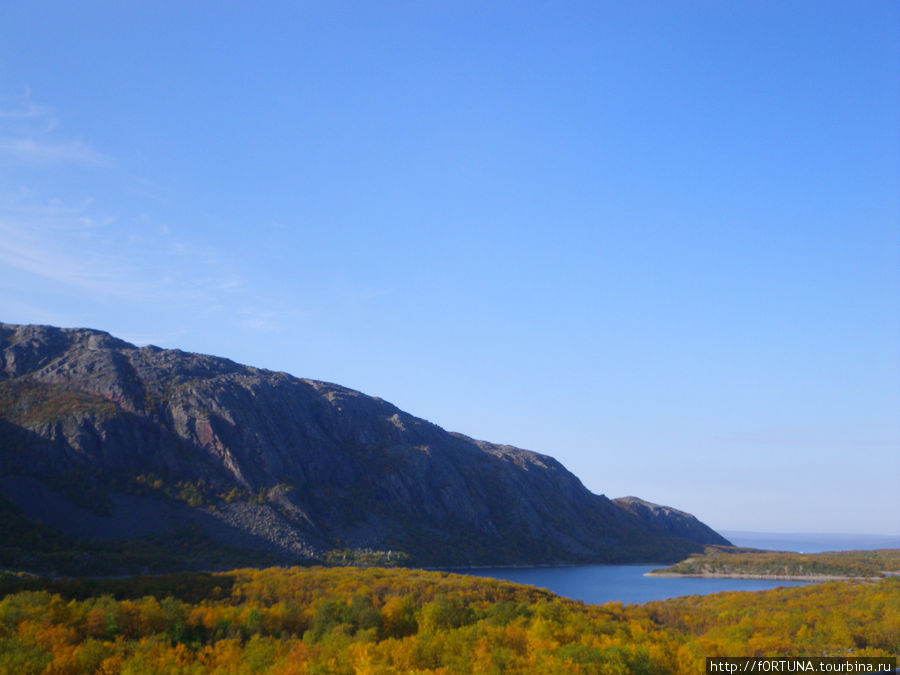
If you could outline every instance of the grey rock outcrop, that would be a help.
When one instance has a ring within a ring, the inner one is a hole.
[[[649,526],[666,532],[672,535],[689,539],[705,545],[730,545],[730,542],[690,514],[678,510],[671,507],[654,504],[633,496],[613,499],[614,504],[636,516],[639,520]]]

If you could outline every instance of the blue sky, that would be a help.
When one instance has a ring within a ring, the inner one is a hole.
[[[246,363],[339,383],[376,395],[450,430],[555,455],[592,490],[612,497],[632,494],[690,511],[717,529],[900,534],[900,7],[895,2],[601,2],[175,3],[34,1],[0,6],[0,321],[96,327],[136,342],[223,355]]]

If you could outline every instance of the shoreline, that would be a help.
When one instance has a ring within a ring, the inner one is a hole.
[[[711,578],[786,581],[820,582],[853,580],[860,581],[877,581],[883,578],[887,575],[873,576],[819,575],[794,575],[772,574],[725,573],[713,572],[691,574],[651,571],[644,574],[644,576],[678,578]]]
[[[497,565],[477,565],[469,566],[459,565],[455,566],[423,567],[411,567],[411,569],[420,569],[428,571],[442,571],[454,573],[460,570],[465,571],[500,569],[533,569],[583,567],[606,566],[651,566],[667,563],[651,562],[607,563],[573,562],[575,563],[553,563],[531,564],[525,563],[519,564]]]

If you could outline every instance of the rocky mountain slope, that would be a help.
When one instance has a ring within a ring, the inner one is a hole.
[[[386,402],[336,385],[240,365],[226,359],[149,346],[140,348],[97,330],[0,324],[0,492],[8,508],[72,537],[118,539],[163,537],[187,526],[231,550],[258,550],[284,560],[377,557],[425,564],[458,565],[599,561],[676,560],[709,544],[727,544],[723,538],[688,514],[631,498],[613,501],[591,493],[553,457],[450,433]]]

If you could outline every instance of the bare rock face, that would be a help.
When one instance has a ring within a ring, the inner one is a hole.
[[[728,543],[691,515],[631,498],[613,501],[591,493],[553,457],[447,432],[384,401],[336,385],[235,364],[226,359],[148,346],[140,348],[96,330],[0,324],[0,491],[32,516],[65,530],[66,519],[30,504],[24,481],[39,481],[65,497],[73,486],[90,485],[109,527],[95,526],[95,538],[126,529],[129,519],[172,524],[173,519],[202,527],[209,536],[239,547],[256,547],[281,554],[286,560],[317,559],[334,550],[403,552],[415,563],[447,565],[662,560],[678,559],[711,543]]]
[[[732,545],[726,539],[690,514],[678,510],[671,507],[654,504],[632,496],[612,500],[614,504],[636,516],[639,520],[647,525],[664,531],[672,535],[690,539],[706,545]]]

